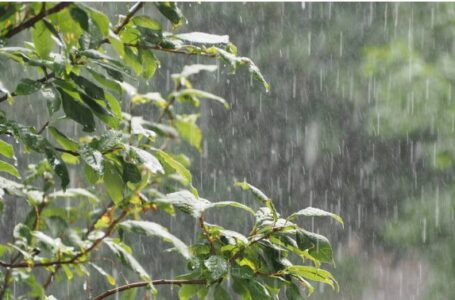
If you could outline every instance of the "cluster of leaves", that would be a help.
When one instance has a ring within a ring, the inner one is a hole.
[[[176,87],[166,98],[157,92],[139,93],[132,83],[140,76],[148,80],[153,76],[160,63],[153,52],[161,51],[219,58],[234,70],[243,64],[268,90],[268,84],[251,59],[237,56],[237,50],[228,37],[197,32],[176,34],[164,31],[161,23],[147,15],[139,15],[145,3],[137,3],[113,26],[105,14],[87,5],[66,3],[6,3],[0,5],[0,56],[23,65],[33,78],[22,78],[13,92],[0,85],[0,102],[8,102],[11,106],[21,96],[39,93],[47,100],[48,122],[37,127],[24,125],[0,111],[0,133],[5,139],[0,141],[0,154],[8,160],[15,160],[13,140],[19,142],[27,152],[42,154],[43,160],[29,166],[24,175],[9,161],[0,161],[0,171],[10,174],[0,178],[0,203],[12,198],[25,199],[30,209],[24,220],[14,227],[13,241],[0,245],[1,288],[0,298],[13,298],[11,286],[13,282],[26,289],[24,297],[56,299],[45,292],[54,278],[64,274],[69,282],[75,275],[86,278],[95,270],[112,285],[117,285],[117,278],[110,274],[94,250],[105,246],[128,268],[137,273],[141,281],[114,288],[99,295],[94,299],[102,299],[124,290],[147,286],[153,293],[157,284],[180,284],[180,299],[188,299],[197,294],[203,300],[210,291],[216,299],[231,298],[223,287],[226,278],[233,278],[231,288],[244,299],[272,299],[284,286],[289,299],[301,299],[298,283],[310,293],[314,290],[309,281],[321,282],[336,287],[337,283],[329,272],[321,268],[321,263],[333,263],[332,250],[327,238],[300,228],[293,220],[299,216],[329,216],[342,223],[337,215],[309,207],[283,219],[276,211],[271,200],[256,188],[244,182],[237,185],[252,192],[261,204],[257,211],[243,204],[231,201],[211,202],[200,197],[193,185],[189,159],[183,154],[173,154],[167,148],[172,141],[182,140],[200,151],[202,135],[197,125],[198,114],[178,114],[175,106],[197,107],[202,99],[213,100],[229,106],[224,99],[208,92],[193,88],[189,78],[203,71],[215,71],[216,65],[187,65],[180,74],[171,75]],[[159,237],[173,246],[188,263],[189,273],[170,280],[152,280],[148,271],[137,261],[123,236],[129,232]],[[256,216],[255,226],[247,236],[206,222],[203,216],[209,208],[226,206],[240,208]],[[193,245],[188,246],[159,223],[148,221],[158,209],[175,216],[175,209],[194,216],[202,231]],[[152,4],[176,29],[186,20],[175,4],[164,2]],[[31,40],[22,47],[9,45],[16,34],[31,31]],[[69,168],[82,172],[86,185],[70,182]],[[156,109],[156,118],[133,114],[147,105]],[[64,125],[76,122],[81,129],[73,137]],[[39,269],[45,269],[48,273],[43,279]],[[62,206],[61,198],[70,205]]]

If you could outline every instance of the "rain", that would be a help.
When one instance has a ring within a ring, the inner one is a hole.
[[[328,267],[340,285],[340,291],[319,284],[310,299],[455,299],[455,154],[455,111],[451,85],[455,83],[455,5],[450,3],[291,3],[185,2],[178,5],[188,21],[176,32],[202,32],[226,37],[237,46],[239,55],[251,58],[271,85],[268,92],[244,69],[238,69],[234,75],[226,63],[209,58],[155,52],[161,64],[151,79],[127,83],[140,93],[159,92],[165,95],[173,90],[171,74],[180,73],[186,64],[218,64],[218,71],[202,73],[192,79],[193,86],[220,96],[230,104],[229,110],[211,101],[201,101],[198,124],[203,134],[201,152],[182,143],[173,146],[176,151],[185,151],[192,161],[193,184],[200,196],[215,202],[231,200],[251,205],[248,195],[233,187],[234,182],[246,180],[266,193],[284,216],[308,206],[317,207],[340,215],[344,220],[344,228],[331,221],[313,218],[302,222],[303,227],[326,236],[332,242],[335,264]],[[162,252],[170,246],[161,240],[127,235],[124,239],[134,247],[136,257],[154,278],[173,278],[187,269],[175,252]],[[40,129],[46,121],[48,108],[43,93],[17,97],[13,105],[0,104],[8,117]],[[191,216],[158,214],[155,219],[186,243],[194,241],[199,229]],[[14,225],[24,218],[26,203],[6,202],[0,217],[0,244],[11,242]],[[206,221],[246,234],[253,220],[231,208],[212,212]],[[88,277],[79,287],[54,283],[49,290],[65,299],[84,299],[99,286],[107,286],[103,280]],[[12,90],[30,69],[0,58],[0,89]],[[14,164],[23,174],[29,165],[40,161],[43,157],[14,143],[16,156]],[[106,13],[114,23],[133,3],[103,3],[86,4]],[[177,299],[178,288],[159,287],[158,299]],[[153,106],[134,111],[148,121],[159,116]],[[111,276],[120,281],[128,275],[111,260]],[[82,179],[76,169],[70,169],[71,187],[78,187]],[[82,131],[74,122],[63,126],[75,136]],[[147,5],[139,13],[153,16],[167,24]],[[15,37],[14,43],[19,44],[28,35]],[[13,138],[1,136],[4,140],[13,143]],[[66,200],[65,205],[70,208],[72,200]]]

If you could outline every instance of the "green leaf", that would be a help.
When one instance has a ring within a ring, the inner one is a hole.
[[[218,202],[212,202],[209,206],[208,204],[207,209],[211,208],[224,207],[229,206],[242,209],[252,214],[253,215],[255,215],[255,211],[249,207],[241,203],[233,201],[222,201]]]
[[[20,175],[17,169],[12,165],[6,162],[0,160],[0,170],[1,172],[5,172],[10,174],[18,178],[20,178]]]
[[[210,274],[210,278],[214,281],[215,281],[227,274],[228,270],[228,262],[223,257],[215,255],[213,255],[204,261],[204,266],[206,267]]]
[[[114,286],[116,285],[116,281],[114,277],[106,272],[102,268],[95,264],[90,262],[89,264],[97,271],[103,276],[107,279],[106,280],[110,285]]]
[[[253,299],[272,299],[272,297],[266,287],[260,282],[256,280],[248,280],[246,285]]]
[[[67,137],[56,128],[51,126],[47,128],[49,129],[49,131],[54,138],[60,146],[61,146],[65,149],[73,151],[78,151],[79,149],[79,144],[73,140]]]
[[[131,100],[132,103],[137,105],[138,104],[145,104],[150,102],[154,103],[157,107],[163,108],[167,105],[167,101],[162,97],[160,93],[156,92],[152,92],[154,93],[141,94],[137,94],[132,97]]]
[[[156,153],[159,160],[163,163],[168,165],[173,169],[182,177],[184,181],[184,185],[191,185],[192,181],[192,176],[189,170],[186,168],[179,162],[170,156],[170,155],[163,151],[157,149]]]
[[[81,148],[79,153],[82,160],[89,166],[97,173],[100,175],[104,174],[103,173],[103,156],[101,152],[95,149],[94,149],[88,145],[83,145]]]
[[[110,248],[110,249],[122,262],[124,264],[132,270],[139,274],[142,280],[147,280],[147,281],[151,279],[150,277],[138,261],[131,255],[130,251],[128,251],[120,244],[114,240],[107,238],[102,241]]]
[[[176,79],[181,77],[186,78],[192,75],[198,74],[202,71],[206,71],[213,72],[217,70],[218,69],[217,65],[210,65],[196,64],[192,64],[194,65],[190,65],[184,66],[184,67],[181,73],[176,74],[172,74],[172,78]]]
[[[171,97],[174,97],[180,101],[182,101],[187,97],[195,97],[214,100],[224,105],[226,107],[224,108],[229,108],[229,104],[226,101],[226,100],[220,97],[204,91],[195,89],[184,89],[179,91],[171,93]]]
[[[19,83],[16,88],[15,93],[17,96],[22,95],[28,95],[36,92],[41,89],[42,84],[39,82],[35,80],[29,79],[22,79]]]
[[[118,83],[114,80],[112,80],[106,77],[102,74],[92,69],[88,69],[93,78],[98,82],[104,86],[119,94],[122,94],[122,89],[119,83]],[[102,94],[103,98],[105,95],[104,91]]]
[[[87,7],[90,17],[94,22],[103,36],[107,36],[109,32],[109,26],[110,22],[108,17],[103,13],[99,11],[92,8]]]
[[[297,285],[296,285],[292,282],[290,282],[289,286],[286,287],[286,296],[288,300],[299,300],[303,299],[303,298],[300,293],[300,291]]]
[[[130,163],[122,161],[123,168],[123,172],[122,177],[124,181],[125,182],[138,183],[141,181],[142,177],[141,173],[135,164]]]
[[[124,47],[125,55],[123,59],[125,63],[125,64],[132,68],[134,72],[138,75],[140,75],[141,74],[143,70],[143,66],[139,55],[133,51],[130,47]]]
[[[62,90],[63,89],[57,88],[61,96],[63,107],[64,113],[65,111],[66,116],[70,118],[83,126],[83,130],[87,132],[93,132],[95,129],[95,121],[92,113],[89,108],[88,108]]]
[[[160,31],[161,29],[161,25],[158,21],[154,20],[147,16],[134,16],[131,20],[133,24],[136,24],[134,25],[157,31]]]
[[[88,79],[77,75],[73,73],[72,72],[71,77],[77,85],[81,87],[86,93],[88,95],[90,95],[90,98],[100,99],[104,99],[104,90],[98,86]]]
[[[4,141],[0,139],[0,154],[8,158],[13,158],[14,154],[14,150],[12,146]]]
[[[296,241],[300,250],[309,250],[309,254],[322,262],[331,263],[333,262],[333,253],[332,248],[328,239],[321,235],[303,230],[296,230]]]
[[[266,202],[270,200],[270,198],[264,194],[261,190],[254,186],[244,181],[245,182],[236,182],[235,185],[243,189],[243,190],[247,190],[251,191],[254,196],[259,200],[263,202]]]
[[[190,300],[193,296],[197,294],[197,293],[200,288],[198,285],[193,285],[187,284],[189,285],[182,285],[179,290],[178,294],[179,298],[179,300]]]
[[[247,285],[245,281],[234,277],[233,279],[233,283],[232,287],[235,292],[240,295],[242,300],[253,300]]]
[[[139,148],[132,146],[129,147],[139,158],[142,162],[145,168],[151,172],[155,174],[160,173],[164,174],[164,170],[158,159],[155,156],[148,152]]]
[[[150,122],[146,121],[141,117],[131,117],[130,123],[131,129],[131,133],[133,134],[142,135],[152,140],[156,137],[156,133],[153,131],[146,128],[144,127],[147,125],[151,124]]]
[[[88,199],[94,203],[96,203],[100,202],[99,198],[95,195],[85,189],[81,188],[68,188],[70,189],[66,189],[66,191],[60,191],[54,192],[48,195],[49,199],[58,198],[66,198],[64,199],[73,198],[79,198],[83,197]]]
[[[137,233],[144,234],[150,236],[157,236],[161,238],[167,242],[172,243],[180,254],[187,259],[191,259],[191,255],[187,246],[179,239],[170,233],[169,233],[167,229],[161,225],[153,222],[145,221],[137,221],[129,220],[121,223],[120,222],[120,226],[127,229]]]
[[[180,116],[175,120],[173,122],[174,127],[176,128],[182,138],[195,148],[200,151],[201,149],[202,134],[200,128],[196,125],[196,121],[199,115],[187,115],[185,116]]]
[[[316,208],[312,207],[308,207],[306,208],[301,210],[295,213],[294,213],[287,218],[290,220],[292,220],[299,216],[316,217],[330,217],[337,221],[338,222],[343,226],[345,226],[341,217],[333,213],[328,212],[321,209]]]
[[[87,13],[82,9],[76,6],[73,6],[70,10],[70,14],[73,19],[74,20],[75,20],[84,31],[88,31],[89,29],[89,21]]]
[[[208,207],[210,203],[208,200],[201,198],[196,198],[194,194],[186,190],[181,191],[168,194],[163,198],[159,198],[153,201],[160,203],[164,203],[171,204],[175,206],[182,211],[191,215],[195,218],[199,218],[204,210]]]
[[[310,266],[297,265],[293,265],[286,268],[285,271],[293,275],[297,276],[301,276],[310,280],[325,283],[329,285],[335,289],[337,283],[331,273],[323,269],[317,268]]]
[[[189,33],[180,33],[173,36],[177,38],[186,41],[186,42],[202,44],[228,44],[229,42],[229,36],[227,35],[217,35],[200,32],[191,32]]]
[[[185,18],[178,7],[177,7],[175,3],[171,2],[160,2],[155,4],[161,13],[174,25],[174,29],[182,25],[185,20]]]
[[[32,30],[32,39],[35,46],[36,51],[41,58],[47,58],[54,47],[54,41],[52,38],[52,34],[44,22],[42,21],[35,23]]]
[[[159,60],[156,58],[152,51],[145,49],[139,49],[139,55],[141,59],[143,66],[143,77],[146,79],[150,79],[155,73],[160,64]]]
[[[218,284],[218,285],[215,286],[214,295],[214,299],[221,300],[230,300],[231,298],[229,294],[227,292],[222,286]]]
[[[123,193],[124,183],[121,176],[114,166],[109,163],[104,163],[104,175],[103,179],[108,193],[112,200],[117,206],[123,199]]]

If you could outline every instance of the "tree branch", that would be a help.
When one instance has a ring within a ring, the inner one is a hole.
[[[122,23],[113,30],[115,34],[118,34],[130,21],[133,16],[143,7],[145,3],[143,2],[137,2],[130,10],[128,14],[125,18]]]
[[[31,264],[25,263],[17,263],[17,264],[0,261],[0,266],[3,267],[12,269],[17,268],[24,268],[43,267],[47,267],[57,265],[57,266],[61,265],[70,264],[78,264],[77,260],[86,254],[90,252],[96,248],[104,239],[111,235],[114,228],[127,214],[127,210],[125,208],[120,215],[120,216],[115,219],[109,226],[106,231],[104,235],[94,241],[90,247],[81,251],[75,255],[71,259],[65,260],[61,260],[45,262],[41,262]]]
[[[36,82],[41,83],[45,83],[46,81],[55,77],[55,74],[53,73],[51,73],[41,78],[36,80]],[[3,95],[5,96],[0,97],[0,103],[6,101],[8,99],[8,95],[9,94]],[[9,95],[13,97],[18,95],[14,92],[10,94]]]
[[[110,296],[130,289],[144,287],[148,286],[149,284],[158,285],[202,285],[206,284],[206,280],[200,280],[196,279],[192,280],[170,280],[162,279],[160,280],[146,281],[142,281],[128,284],[118,287],[109,290],[93,298],[93,300],[101,300],[106,298]]]
[[[6,38],[10,38],[26,29],[27,29],[31,27],[36,23],[43,19],[45,17],[53,14],[58,12],[72,4],[72,2],[61,2],[47,10],[41,10],[38,14],[26,21],[20,24],[9,31],[2,37]]]

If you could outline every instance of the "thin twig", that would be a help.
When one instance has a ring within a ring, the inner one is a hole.
[[[202,285],[206,284],[206,280],[199,279],[189,280],[172,280],[160,279],[162,280],[145,281],[135,282],[111,289],[97,296],[92,300],[101,300],[106,298],[112,295],[131,289],[136,288],[145,287],[151,284],[154,285]]]

